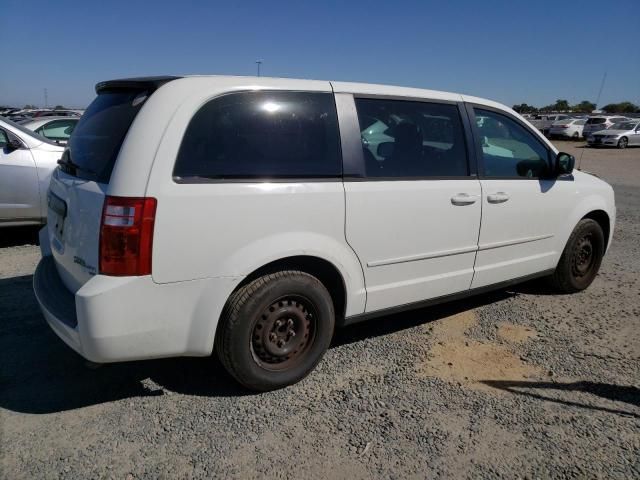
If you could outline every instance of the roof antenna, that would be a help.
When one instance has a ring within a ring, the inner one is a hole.
[[[595,105],[597,110],[599,104],[601,95],[604,87],[607,75],[607,72],[605,71],[601,82]],[[581,165],[582,159],[584,152],[584,148],[586,147],[583,147],[578,164],[578,170],[581,170]]]

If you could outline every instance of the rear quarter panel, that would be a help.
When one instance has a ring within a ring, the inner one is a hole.
[[[178,184],[173,179],[173,167],[185,130],[194,113],[209,100],[225,93],[247,90],[288,90],[332,92],[328,82],[265,79],[258,85],[251,83],[256,79],[204,78],[177,80],[160,88],[149,101],[177,97],[181,98],[171,114],[167,106],[158,107],[170,119],[164,126],[152,159],[145,157],[144,165],[150,172],[144,194],[158,199],[153,248],[153,280],[158,283],[178,282],[207,278],[231,277],[240,279],[271,261],[295,255],[317,256],[330,262],[341,272],[347,291],[347,315],[363,312],[366,297],[362,269],[356,256],[346,243],[344,189],[342,181],[280,182],[241,183],[233,182]],[[132,192],[141,186],[128,181],[124,174],[117,177],[119,194],[124,194],[119,182]],[[125,155],[148,154],[142,144],[128,146]],[[139,112],[151,115],[151,108]],[[139,118],[135,118],[134,127],[138,126]]]

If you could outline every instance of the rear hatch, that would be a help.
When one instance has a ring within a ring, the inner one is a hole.
[[[57,269],[63,282],[69,290],[75,293],[82,285],[99,272],[100,234],[102,211],[110,180],[121,147],[136,116],[152,92],[172,77],[149,79],[120,80],[100,83],[95,87],[98,95],[85,112],[73,132],[58,167],[53,173],[48,196],[48,218],[47,225],[51,247]]]

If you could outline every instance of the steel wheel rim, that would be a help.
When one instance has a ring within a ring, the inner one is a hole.
[[[259,314],[254,323],[251,340],[251,350],[254,361],[263,368],[272,371],[282,371],[288,369],[301,361],[314,343],[317,326],[317,311],[312,302],[304,296],[298,295],[286,295],[271,303]]]
[[[589,274],[591,271],[595,262],[594,247],[592,236],[590,234],[584,236],[577,242],[575,251],[573,256],[572,267],[573,274],[577,278],[581,278]]]

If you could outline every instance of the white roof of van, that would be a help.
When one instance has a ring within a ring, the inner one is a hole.
[[[211,75],[188,75],[180,78],[184,80],[193,78],[202,79],[208,79],[221,81],[226,84],[237,82],[239,87],[249,85],[257,89],[266,88],[295,89],[321,90],[329,84],[335,93],[347,93],[365,95],[375,95],[412,98],[426,98],[456,102],[463,101],[471,103],[478,103],[497,108],[512,111],[509,107],[494,101],[478,97],[458,93],[426,89],[379,84],[335,81],[327,80],[316,80],[270,77]]]

